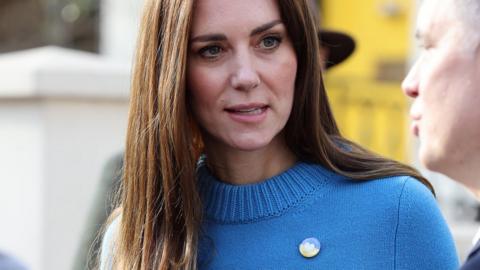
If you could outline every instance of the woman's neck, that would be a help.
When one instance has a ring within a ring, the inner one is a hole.
[[[287,146],[282,138],[276,138],[267,146],[261,149],[250,151],[245,151],[233,149],[225,147],[208,147],[208,142],[206,145],[207,165],[215,176],[225,182],[235,185],[241,185],[257,183],[265,179],[270,178],[281,173],[296,164],[297,158]]]

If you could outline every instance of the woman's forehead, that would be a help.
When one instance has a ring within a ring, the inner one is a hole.
[[[192,33],[198,33],[224,31],[232,30],[233,31],[249,31],[258,26],[281,18],[280,11],[276,0],[197,0],[194,7],[193,18]]]

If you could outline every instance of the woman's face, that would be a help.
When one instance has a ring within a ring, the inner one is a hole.
[[[189,49],[187,81],[191,99],[192,112],[202,130],[206,147],[216,147],[247,151],[258,150],[266,147],[276,140],[283,140],[279,135],[288,120],[292,108],[297,67],[296,55],[285,26],[282,21],[277,1],[273,0],[196,0]]]

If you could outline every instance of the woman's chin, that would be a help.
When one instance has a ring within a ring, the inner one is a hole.
[[[204,134],[203,136],[206,148],[216,151],[225,151],[229,152],[233,151],[246,152],[258,151],[263,149],[272,148],[280,148],[284,142],[281,141],[281,136],[275,136],[275,133],[259,132],[255,133],[251,132],[253,133],[221,134],[224,136],[211,136],[208,134]]]
[[[231,147],[239,151],[249,151],[247,152],[260,150],[266,148],[271,142],[271,140],[267,140],[259,138],[260,139],[253,139],[249,139],[237,140],[231,143]]]

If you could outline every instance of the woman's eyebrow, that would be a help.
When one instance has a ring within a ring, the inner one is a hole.
[[[205,35],[196,36],[190,40],[190,43],[197,42],[219,41],[223,41],[227,40],[227,38],[224,34],[207,34]],[[278,24],[280,24],[283,22],[280,20],[274,20],[274,21],[264,24],[258,27],[257,27],[251,31],[250,36],[253,36],[268,30],[268,29],[272,28]]]
[[[274,21],[264,24],[256,28],[251,31],[250,36],[253,36],[268,30],[271,28],[272,28],[278,24],[280,24],[283,22],[280,20],[274,20]]]
[[[226,36],[222,34],[205,34],[207,35],[202,35],[195,37],[190,40],[191,43],[195,42],[199,42],[216,41],[222,41],[227,40]]]

